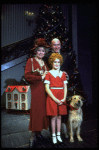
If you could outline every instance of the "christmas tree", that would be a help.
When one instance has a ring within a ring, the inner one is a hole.
[[[67,32],[67,28],[65,26],[65,18],[61,10],[61,6],[57,4],[44,4],[46,5],[42,5],[42,7],[40,9],[39,15],[35,19],[36,25],[36,29],[34,31],[33,37],[33,41],[38,38],[45,38],[48,45],[49,44],[50,46],[52,38],[58,38],[61,42],[61,51],[63,52],[67,52],[67,53],[70,58],[70,67],[73,73],[69,74],[68,89],[68,96],[73,96],[71,95],[77,94],[83,96],[86,100],[86,95],[84,93],[80,78],[80,75],[77,68],[76,67],[76,57],[75,53],[72,49],[72,43],[69,42],[69,33]],[[33,52],[31,50],[30,57],[34,56],[33,55]],[[51,51],[51,49],[48,50]]]
[[[47,43],[50,44],[50,42],[52,39],[57,37],[57,38],[61,39],[62,45],[62,46],[66,46],[67,44],[68,39],[67,34],[67,29],[64,24],[65,17],[64,17],[62,12],[60,8],[60,5],[55,4],[53,5],[47,5],[49,4],[45,5],[40,9],[40,13],[38,14],[40,14],[36,19],[37,26],[37,30],[35,30],[35,33],[36,37],[34,38],[43,37],[45,38]],[[65,47],[61,50],[65,50],[67,48]]]

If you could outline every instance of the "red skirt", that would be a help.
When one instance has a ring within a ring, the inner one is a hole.
[[[67,110],[66,103],[62,105],[59,106],[59,105],[54,102],[54,99],[53,101],[49,95],[47,97],[46,106],[46,110],[47,116],[51,116],[62,115],[66,115],[67,114]],[[62,100],[64,96],[64,89],[50,89],[53,94],[57,99]]]
[[[29,129],[31,131],[42,131],[43,129],[47,129],[47,128],[49,125],[49,119],[46,115],[46,96],[44,84],[42,81],[39,81],[39,82],[35,84],[31,84],[31,97],[32,95],[31,102],[30,116]]]

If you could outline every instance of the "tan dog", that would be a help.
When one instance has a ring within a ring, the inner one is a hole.
[[[78,141],[83,141],[83,140],[80,135],[80,132],[81,124],[83,120],[82,108],[81,108],[83,104],[82,97],[78,95],[75,95],[69,98],[70,103],[69,107],[70,105],[69,115],[67,123],[67,126],[66,124],[67,128],[68,136],[66,132],[65,134],[66,138],[68,137],[69,134],[70,136],[70,142],[74,142],[74,138],[73,138],[75,130],[76,132],[76,133]]]

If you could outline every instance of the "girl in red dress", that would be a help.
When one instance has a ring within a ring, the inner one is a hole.
[[[46,95],[45,90],[44,81],[43,81],[48,70],[48,68],[46,64],[42,59],[44,57],[45,51],[45,47],[47,47],[45,41],[45,40],[40,38],[36,41],[34,49],[36,56],[32,58],[29,58],[26,64],[25,71],[25,78],[31,85],[31,102],[30,115],[29,130],[33,132],[32,133],[30,139],[30,147],[33,147],[33,140],[35,139],[35,135],[40,137],[41,132],[43,129],[47,129],[48,125],[47,122],[48,124],[46,113]],[[34,133],[36,134],[33,134]]]
[[[60,137],[61,121],[61,115],[66,115],[67,113],[66,103],[67,87],[67,82],[65,73],[60,70],[60,65],[62,64],[63,60],[62,56],[58,53],[52,53],[50,57],[49,58],[49,63],[52,67],[52,70],[51,70],[46,74],[44,84],[45,82],[45,87],[46,91],[48,94],[46,104],[46,110],[47,116],[51,116],[51,122],[52,136],[52,140],[53,144],[56,144],[58,139],[59,142],[62,142],[61,135]],[[56,121],[57,123],[57,137],[55,133],[56,129]]]

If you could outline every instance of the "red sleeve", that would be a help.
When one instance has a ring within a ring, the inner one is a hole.
[[[45,77],[45,79],[44,83],[46,83],[50,84],[50,79],[49,72],[48,72]]]
[[[63,71],[63,81],[67,80],[66,77],[65,73]]]
[[[69,82],[67,80],[66,78],[66,75],[63,71],[62,81],[63,79],[64,84]]]
[[[34,83],[43,79],[42,78],[41,76],[38,76],[32,73],[32,65],[31,58],[29,58],[26,64],[25,69],[25,78],[28,82],[33,83]]]

